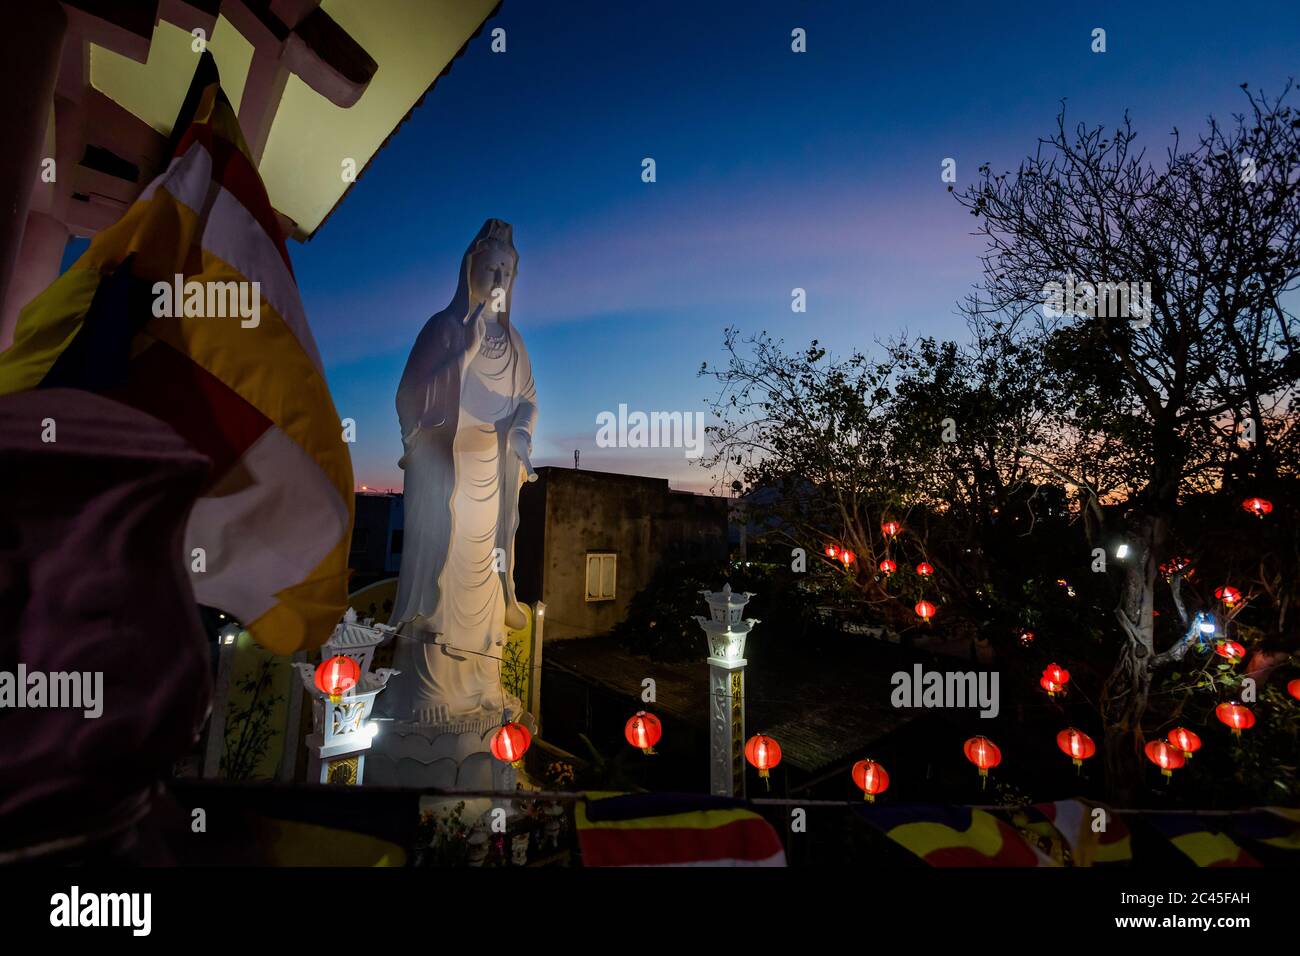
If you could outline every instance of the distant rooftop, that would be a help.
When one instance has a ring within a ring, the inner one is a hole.
[[[746,733],[768,733],[780,743],[784,762],[810,775],[855,758],[865,748],[913,720],[909,713],[887,706],[870,706],[867,701],[888,701],[891,690],[890,677],[896,667],[885,646],[869,638],[846,642],[847,652],[833,657],[784,646],[777,635],[764,642],[759,624],[750,640],[746,655]],[[652,676],[656,683],[656,711],[702,727],[708,720],[708,667],[704,660],[663,664],[631,653],[612,636],[547,642],[544,666],[560,668],[634,700],[640,697],[642,677]]]

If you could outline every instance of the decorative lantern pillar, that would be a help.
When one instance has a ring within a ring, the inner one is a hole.
[[[359,623],[353,609],[349,608],[342,622],[321,649],[322,662],[336,656],[348,657],[358,664],[360,675],[357,684],[333,699],[316,685],[314,665],[304,663],[292,664],[313,703],[313,733],[306,737],[309,759],[307,780],[324,784],[360,785],[363,779],[365,755],[378,729],[378,724],[368,721],[375,699],[396,671],[389,668],[370,670],[375,648],[392,634],[392,629],[385,626]]]
[[[745,640],[757,619],[742,620],[743,608],[754,595],[749,592],[733,593],[728,583],[720,592],[701,591],[710,608],[711,618],[696,616],[696,620],[705,632],[709,647],[710,727],[710,792],[715,795],[743,797],[745,792],[744,748],[745,740],[744,671],[747,662],[744,657]]]

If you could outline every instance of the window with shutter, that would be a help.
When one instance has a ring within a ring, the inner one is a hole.
[[[586,558],[586,601],[593,602],[614,600],[616,592],[617,556],[611,553],[587,553]]]

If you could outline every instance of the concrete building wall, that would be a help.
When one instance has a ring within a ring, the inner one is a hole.
[[[727,499],[671,491],[667,480],[560,468],[539,468],[539,481],[524,487],[520,501],[521,522],[516,541],[516,581],[521,601],[543,600],[547,606],[546,640],[601,635],[625,618],[631,599],[648,584],[662,563],[675,560],[725,559],[727,552]],[[593,551],[617,555],[615,599],[610,601],[586,601],[586,556]]]

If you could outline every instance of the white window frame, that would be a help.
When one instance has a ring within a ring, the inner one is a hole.
[[[616,600],[617,560],[617,552],[587,552],[586,557],[586,572],[584,576],[584,594],[586,603],[595,603]],[[591,586],[593,566],[597,575],[597,593],[594,597]]]

